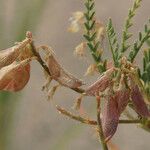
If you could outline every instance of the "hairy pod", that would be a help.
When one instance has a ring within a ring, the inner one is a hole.
[[[116,132],[119,121],[119,116],[120,116],[119,114],[117,101],[113,98],[115,97],[110,96],[107,101],[107,103],[104,110],[102,114],[102,125],[105,138],[106,141],[108,141],[115,133]]]
[[[48,57],[48,62],[47,60],[49,70],[51,75],[53,79],[60,83],[61,85],[71,88],[75,88],[79,87],[83,85],[82,81],[78,79],[64,69],[58,62],[55,58],[53,54],[50,54]]]
[[[105,75],[103,75],[95,82],[91,85],[85,90],[85,94],[89,96],[95,96],[96,94],[97,93],[105,91],[107,87],[108,88],[110,85],[111,87],[112,79],[112,74],[114,70],[113,68],[112,68],[108,70],[103,74]]]
[[[7,91],[15,92],[20,90],[24,88],[24,87],[27,83],[30,77],[30,66],[29,61],[30,63],[31,59],[27,59],[25,60],[24,60],[20,62],[16,62],[16,61],[9,65],[0,69],[0,90]]]
[[[131,97],[135,110],[140,116],[145,117],[150,117],[150,113],[145,102],[144,103],[144,98],[141,92],[140,91],[139,87],[137,86],[139,85],[134,85],[131,90]]]

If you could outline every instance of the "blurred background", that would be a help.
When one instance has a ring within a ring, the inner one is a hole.
[[[67,108],[71,111],[73,111],[71,108],[78,94],[70,90],[64,88],[60,88],[54,98],[54,102],[47,101],[46,93],[42,92],[41,89],[44,79],[42,69],[35,61],[32,64],[31,78],[27,86],[19,93],[14,93],[0,92],[0,150],[77,150],[75,149],[84,150],[100,150],[101,148],[97,139],[94,128],[90,128],[86,126],[60,115],[56,110],[54,106],[54,103]],[[90,83],[91,81],[96,79],[96,77],[88,78],[83,76],[89,64],[93,60],[89,58],[89,62],[83,60],[79,60],[73,56],[74,47],[82,41],[82,36],[79,34],[71,34],[66,31],[69,24],[69,18],[74,11],[83,10],[83,0],[4,0],[0,0],[0,49],[4,49],[12,46],[14,42],[24,40],[26,31],[28,30],[32,31],[37,45],[41,45],[42,44],[51,46],[56,52],[57,56],[65,68],[86,82]],[[120,150],[150,150],[149,138],[150,140],[150,134],[134,125],[119,125],[116,135],[113,137],[112,141],[120,147]],[[114,25],[120,35],[123,23],[129,8],[133,2],[133,0],[96,0],[97,18],[105,24],[110,16],[113,20]],[[133,35],[137,37],[138,31],[143,30],[143,26],[150,16],[150,0],[144,0],[135,18],[135,24],[132,30],[135,34]],[[87,98],[86,103],[83,104],[90,116],[94,118],[95,114],[94,110],[96,106],[95,101]],[[105,55],[109,56],[108,48],[106,42],[105,47]],[[57,84],[54,81],[53,84]]]

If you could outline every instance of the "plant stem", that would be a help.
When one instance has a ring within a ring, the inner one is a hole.
[[[107,143],[106,145],[105,138],[103,132],[101,119],[100,116],[101,109],[100,106],[100,97],[99,96],[95,99],[97,99],[97,120],[98,128],[99,136],[103,149],[104,150],[108,150]]]
[[[56,106],[56,109],[62,114],[72,119],[80,122],[85,124],[92,125],[97,125],[97,121],[81,117],[82,116],[72,114],[72,113],[59,106]],[[142,123],[142,120],[134,119],[136,120],[119,120],[119,124],[137,124]]]

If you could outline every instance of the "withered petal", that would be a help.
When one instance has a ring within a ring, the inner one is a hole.
[[[115,133],[116,132],[119,121],[119,115],[120,117],[118,110],[117,103],[113,97],[110,97],[107,102],[106,106],[102,114],[102,125],[105,138],[106,141],[110,140],[111,138]]]
[[[136,85],[132,87],[131,92],[131,98],[134,105],[135,111],[140,115],[143,117],[150,117],[150,113],[145,102],[144,103],[144,98],[141,92],[140,91],[139,87],[137,86],[139,85]]]
[[[27,84],[30,77],[30,66],[29,61],[30,63],[31,59],[29,59],[25,60],[20,62],[21,63],[15,62],[7,66],[2,68],[0,71],[0,90],[7,91],[15,92],[20,90],[23,89],[26,84]]]
[[[83,85],[83,82],[75,77],[64,69],[58,62],[53,55],[52,53],[50,56],[49,54],[48,61],[48,67],[53,79],[60,83],[61,85],[71,88],[75,88],[79,87]]]

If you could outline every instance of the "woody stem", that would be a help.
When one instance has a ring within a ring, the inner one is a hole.
[[[100,116],[101,111],[100,104],[100,97],[99,96],[96,98],[97,102],[97,122],[98,128],[99,136],[102,146],[103,150],[108,150],[107,144],[106,144],[104,135],[102,127],[102,124]]]

